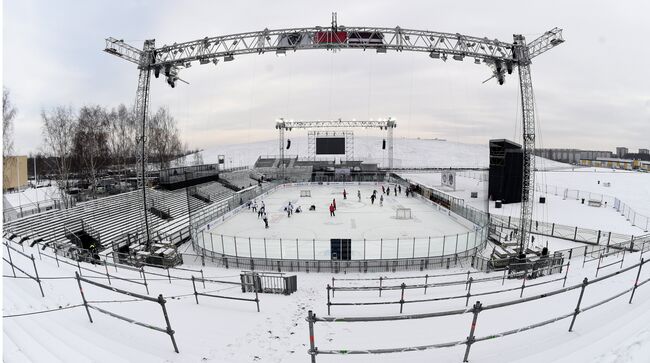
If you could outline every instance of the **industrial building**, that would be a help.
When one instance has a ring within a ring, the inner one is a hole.
[[[27,169],[27,156],[7,156],[3,158],[3,192],[7,191],[16,190],[21,188],[27,186],[28,182]]]
[[[608,151],[583,150],[577,149],[560,149],[549,148],[545,149],[535,149],[535,155],[548,159],[560,162],[572,164],[579,164],[582,159],[594,160],[598,158],[609,158],[613,157],[612,152]]]

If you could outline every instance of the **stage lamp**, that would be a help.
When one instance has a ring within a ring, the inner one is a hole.
[[[440,53],[438,52],[432,51],[429,55],[431,58],[436,59],[440,58]]]
[[[234,56],[231,54],[224,57],[224,62],[229,62],[234,60]]]
[[[286,54],[286,50],[284,49],[277,49],[276,52],[276,56],[285,56]]]

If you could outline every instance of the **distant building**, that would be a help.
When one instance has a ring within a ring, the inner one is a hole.
[[[597,151],[591,150],[569,149],[535,149],[535,155],[548,159],[560,162],[572,164],[579,164],[582,159],[587,159],[610,158],[614,155],[609,151]]]
[[[616,156],[619,158],[623,158],[629,152],[628,148],[624,147],[617,147],[616,150]]]
[[[650,154],[650,150],[648,149],[644,149],[640,148],[638,151],[639,154]]]
[[[610,158],[599,158],[595,159],[580,159],[580,166],[592,167],[596,167],[616,169],[631,170],[637,170],[650,171],[650,162],[637,160],[628,159]]]
[[[9,190],[16,190],[25,186],[28,184],[27,169],[27,156],[8,156],[3,158],[3,192]]]

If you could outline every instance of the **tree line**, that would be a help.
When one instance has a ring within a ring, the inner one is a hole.
[[[123,173],[134,166],[137,144],[137,130],[141,126],[134,114],[133,108],[121,104],[115,108],[109,108],[99,105],[88,105],[76,110],[68,106],[58,106],[41,111],[43,144],[43,151],[46,156],[52,156],[56,160],[55,173],[62,181],[70,180],[73,175],[86,180],[92,185],[97,185],[98,178],[108,171]],[[166,107],[161,107],[149,116],[147,125],[146,146],[149,164],[155,165],[161,169],[168,168],[171,161],[187,153],[187,146],[182,143],[176,121]]]

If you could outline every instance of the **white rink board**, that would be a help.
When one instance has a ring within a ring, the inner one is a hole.
[[[404,188],[396,197],[391,189],[391,196],[384,195],[383,207],[377,199],[373,205],[369,199],[373,190],[377,190],[378,197],[382,195],[381,184],[367,183],[361,185],[355,184],[305,185],[283,186],[268,194],[257,198],[258,206],[264,200],[269,221],[269,229],[264,228],[264,223],[255,213],[246,209],[220,223],[211,224],[200,237],[199,243],[209,250],[230,255],[290,259],[309,259],[330,260],[330,238],[352,239],[352,259],[402,258],[446,255],[464,251],[481,242],[471,223],[420,197],[406,197]],[[412,219],[401,220],[395,217],[397,208],[411,208]],[[290,202],[304,211],[288,217],[283,208]],[[336,216],[330,217],[328,206],[336,198]],[[312,197],[300,197],[301,190],[310,190]],[[316,211],[308,211],[311,205],[316,205]],[[344,188],[348,194],[347,199],[343,199]],[[356,194],[361,191],[361,202]]]

